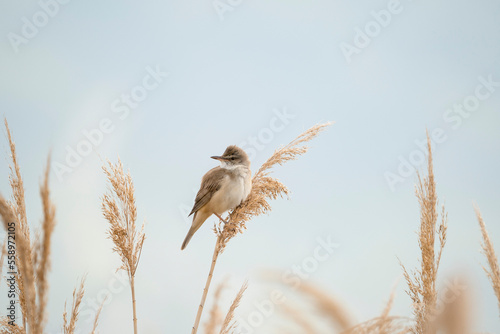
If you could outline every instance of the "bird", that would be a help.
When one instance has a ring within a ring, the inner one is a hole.
[[[245,151],[236,145],[231,145],[227,147],[222,156],[211,156],[211,158],[220,161],[220,165],[210,170],[203,176],[200,188],[196,196],[194,205],[191,212],[188,217],[194,214],[192,224],[187,234],[181,247],[181,251],[185,249],[194,234],[209,217],[213,214],[221,220],[225,222],[221,215],[225,212],[234,209],[246,199],[250,193],[252,185],[250,161]]]

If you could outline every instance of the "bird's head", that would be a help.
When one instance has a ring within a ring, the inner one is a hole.
[[[226,168],[232,168],[240,166],[244,166],[249,167],[250,163],[248,156],[244,150],[234,145],[230,145],[232,146],[228,146],[222,156],[213,156],[210,158],[218,160],[221,162],[221,167]]]

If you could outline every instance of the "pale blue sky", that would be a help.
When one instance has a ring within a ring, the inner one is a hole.
[[[72,1],[61,6],[34,35],[14,48],[10,40],[23,37],[23,16],[30,22],[44,19],[39,2],[22,0],[0,4],[0,111],[10,121],[26,186],[29,217],[33,227],[40,221],[40,206],[37,189],[48,152],[52,149],[54,162],[65,164],[68,147],[75,149],[85,140],[82,130],[91,131],[108,118],[114,127],[82,162],[60,181],[52,172],[52,187],[58,222],[54,236],[48,332],[58,333],[62,319],[62,309],[79,277],[88,272],[86,296],[98,300],[103,289],[108,289],[119,260],[105,234],[107,226],[100,213],[100,197],[106,188],[100,159],[120,157],[134,178],[140,219],[147,221],[147,238],[137,276],[139,324],[142,333],[187,333],[192,325],[210,263],[214,240],[211,219],[199,230],[184,253],[179,249],[190,223],[184,215],[191,206],[202,175],[216,164],[209,156],[222,153],[227,145],[245,143],[244,148],[257,151],[252,166],[254,170],[277,148],[314,124],[335,120],[335,124],[312,143],[310,152],[299,160],[277,168],[275,175],[293,191],[290,200],[275,200],[272,213],[249,222],[248,231],[231,242],[217,265],[214,285],[228,278],[231,283],[225,300],[230,301],[246,277],[251,285],[239,313],[244,319],[255,310],[253,304],[268,287],[257,275],[262,268],[288,270],[313,254],[319,237],[331,236],[341,247],[311,275],[307,282],[318,284],[343,300],[359,322],[378,315],[401,274],[398,258],[411,269],[418,264],[417,230],[420,216],[413,186],[416,179],[413,173],[391,189],[384,175],[398,172],[399,159],[418,155],[416,142],[425,139],[425,129],[441,129],[446,139],[435,147],[435,169],[439,195],[449,211],[448,244],[443,255],[440,281],[459,272],[468,275],[477,300],[477,331],[500,332],[496,299],[481,267],[485,262],[480,252],[480,235],[472,206],[473,200],[480,206],[496,249],[500,253],[500,157],[500,85],[480,88],[484,101],[472,98],[483,79],[500,83],[500,3],[494,0],[429,2],[401,0],[397,12],[348,63],[340,47],[344,43],[354,44],[356,31],[375,19],[371,13],[387,9],[391,1],[241,1],[220,17],[210,1],[121,1]],[[132,333],[129,290],[114,293],[102,315],[100,333]],[[144,78],[157,68],[167,74],[123,120],[122,94],[140,93]],[[405,282],[400,280],[393,314],[411,315]],[[0,191],[8,195],[7,143],[3,135]],[[480,104],[467,117],[446,111],[463,102]],[[268,333],[280,316],[271,316],[255,333]],[[3,286],[0,290],[0,305],[7,303]],[[91,326],[82,315],[81,329],[86,330]],[[285,112],[292,116],[284,120],[275,118]]]

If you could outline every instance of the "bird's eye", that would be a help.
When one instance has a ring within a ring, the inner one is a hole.
[[[233,157],[231,157],[231,160],[234,161],[236,159],[233,155]]]

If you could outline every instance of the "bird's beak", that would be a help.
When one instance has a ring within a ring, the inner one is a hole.
[[[211,158],[216,160],[223,161],[227,161],[228,159],[224,157],[220,156],[211,156]]]

